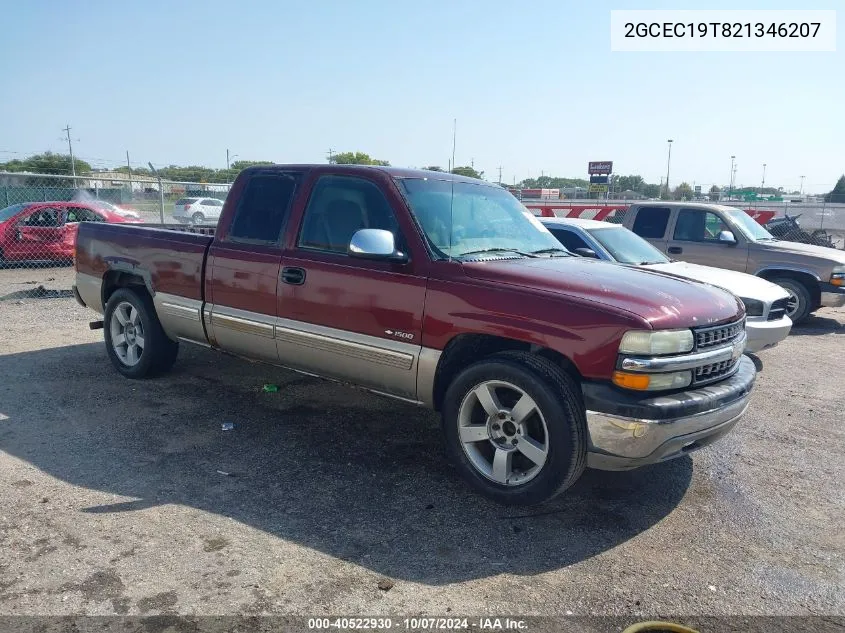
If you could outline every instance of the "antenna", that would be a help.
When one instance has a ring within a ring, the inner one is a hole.
[[[450,207],[449,241],[449,262],[452,258],[452,244],[453,222],[453,211],[455,175],[451,173],[452,177],[451,184]],[[453,121],[453,142],[451,164],[453,170],[455,166],[456,136],[456,117]]]

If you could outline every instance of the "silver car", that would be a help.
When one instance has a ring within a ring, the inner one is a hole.
[[[215,198],[203,197],[186,197],[178,200],[174,203],[173,218],[182,223],[190,223],[195,225],[199,224],[212,223],[216,224],[219,219],[223,206],[223,201]]]
[[[753,275],[712,267],[671,260],[645,240],[623,226],[600,221],[568,218],[540,218],[541,222],[567,249],[577,255],[641,267],[682,277],[720,287],[739,297],[745,305],[747,314],[746,323],[747,339],[746,352],[756,352],[774,346],[787,337],[793,324],[786,313],[789,294],[781,287]]]

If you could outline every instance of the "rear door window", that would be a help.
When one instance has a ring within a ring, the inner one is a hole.
[[[273,174],[256,174],[249,179],[235,214],[228,236],[230,240],[267,243],[274,244],[278,242],[283,228],[289,215],[291,204],[297,187],[301,179],[301,173],[275,173]]]
[[[638,211],[632,228],[633,232],[642,237],[648,239],[659,239],[664,238],[670,215],[670,208],[662,207],[641,207]]]

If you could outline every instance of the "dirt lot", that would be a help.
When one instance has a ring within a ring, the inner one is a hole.
[[[346,387],[184,346],[173,374],[157,380],[134,382],[120,378],[107,362],[101,334],[86,327],[93,315],[65,296],[68,270],[0,271],[0,614],[390,614],[603,614],[845,614],[845,496],[842,491],[845,474],[842,381],[845,371],[845,310],[824,310],[777,348],[760,354],[762,368],[750,413],[728,438],[685,459],[628,473],[588,472],[572,491],[548,506],[524,510],[496,506],[471,493],[444,462],[435,414]],[[265,382],[281,386],[277,394],[262,391]],[[53,292],[31,292],[40,283]]]

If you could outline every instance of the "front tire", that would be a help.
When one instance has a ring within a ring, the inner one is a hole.
[[[459,374],[448,388],[444,398],[442,422],[449,458],[467,482],[484,495],[502,504],[529,505],[545,502],[573,485],[585,469],[587,446],[586,416],[579,386],[572,378],[547,359],[523,352],[504,352],[473,364]]]
[[[203,213],[197,212],[192,215],[192,221],[193,225],[199,225],[204,223],[205,221],[205,217]]]
[[[118,371],[126,377],[135,379],[156,375],[168,371],[174,363],[178,354],[178,343],[168,338],[162,328],[157,316],[151,299],[146,292],[127,288],[121,288],[114,292],[109,299],[104,316],[104,334],[107,352],[112,363]]]
[[[807,318],[812,310],[811,299],[810,292],[804,284],[791,278],[785,277],[771,279],[771,282],[781,287],[790,295],[787,306],[787,314],[794,323],[799,323]]]

